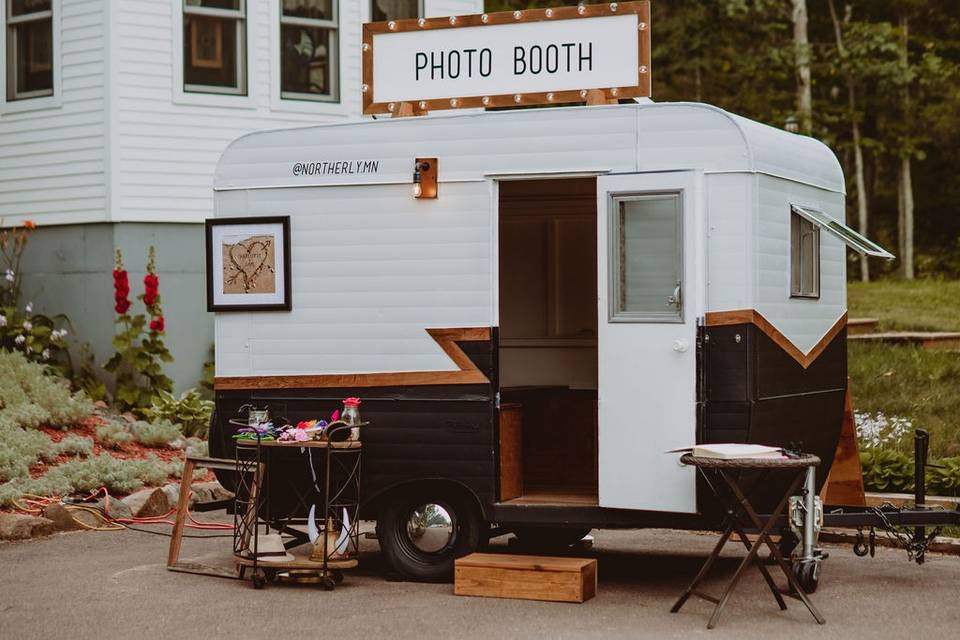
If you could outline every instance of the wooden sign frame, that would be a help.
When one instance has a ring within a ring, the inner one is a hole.
[[[509,11],[459,16],[397,20],[364,24],[362,28],[362,101],[364,114],[419,115],[431,110],[467,108],[522,106],[579,102],[599,103],[616,101],[620,98],[650,97],[651,91],[650,0],[631,1],[579,6]],[[633,86],[491,95],[455,96],[409,102],[373,102],[373,77],[374,35],[378,34],[565,20],[618,15],[631,14],[637,16],[638,42],[638,55],[637,84]]]

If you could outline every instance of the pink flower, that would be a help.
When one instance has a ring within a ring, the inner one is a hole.
[[[335,422],[335,421],[339,420],[340,416],[340,411],[341,410],[337,409],[331,414],[331,422]]]

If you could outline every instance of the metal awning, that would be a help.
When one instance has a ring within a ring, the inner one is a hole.
[[[894,255],[843,223],[833,219],[821,211],[807,207],[795,205],[791,205],[791,210],[819,228],[831,233],[842,241],[853,250],[863,255],[882,258],[889,260],[895,259]]]

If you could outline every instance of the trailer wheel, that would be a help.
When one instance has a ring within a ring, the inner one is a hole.
[[[793,564],[793,569],[794,575],[805,593],[812,594],[817,590],[819,579],[821,560],[814,560],[812,561],[798,561]]]
[[[379,515],[377,522],[377,534],[382,551],[393,570],[410,580],[437,582],[452,580],[455,559],[473,552],[479,547],[482,521],[478,509],[465,494],[442,487],[425,486],[401,494],[389,502]]]

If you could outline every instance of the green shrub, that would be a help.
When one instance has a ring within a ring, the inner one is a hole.
[[[93,404],[83,392],[71,393],[67,380],[52,374],[45,366],[27,360],[22,354],[0,351],[0,370],[3,374],[0,378],[0,426],[35,428],[44,425],[67,428],[90,416],[94,409]]]
[[[117,449],[123,444],[132,441],[134,437],[127,427],[120,419],[115,420],[111,420],[106,423],[96,427],[96,437],[102,444],[110,448]]]
[[[34,430],[25,430],[18,427],[0,427],[0,482],[27,477],[29,473],[29,469],[42,460],[52,460],[57,454],[54,444],[47,435],[42,432]]]
[[[55,444],[55,449],[58,455],[75,455],[88,456],[93,452],[94,442],[91,438],[77,435],[67,435],[59,442]]]
[[[167,420],[159,420],[155,422],[138,421],[129,426],[132,432],[137,441],[146,446],[153,447],[164,447],[183,436],[178,425],[174,424]]]
[[[153,420],[164,420],[181,425],[183,434],[187,436],[206,437],[210,420],[214,407],[214,403],[203,398],[197,389],[191,389],[184,392],[177,398],[172,394],[165,391],[160,391],[154,400],[151,408],[143,410],[144,415]]]
[[[927,475],[927,491],[929,495],[950,496],[960,496],[960,457],[939,459],[936,463],[943,468],[928,468]]]
[[[205,440],[196,440],[188,442],[185,452],[188,457],[209,457],[209,443]]]
[[[873,448],[864,450],[860,453],[862,472],[865,489],[869,491],[888,492],[912,492],[914,488],[914,466],[912,458],[901,452],[884,449]]]

